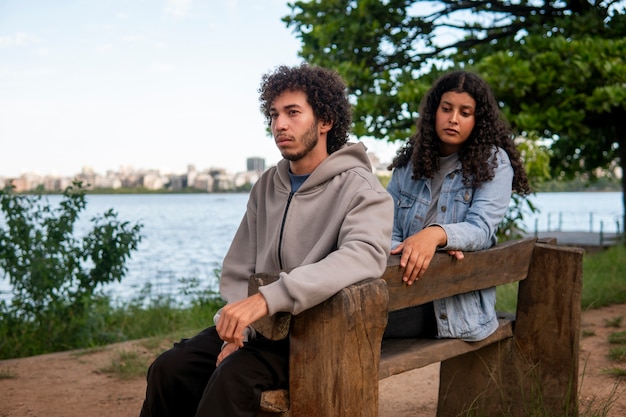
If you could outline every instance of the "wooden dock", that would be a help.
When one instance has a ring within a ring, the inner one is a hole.
[[[583,231],[569,231],[565,232],[561,231],[546,231],[542,232],[525,233],[523,237],[552,238],[556,238],[558,245],[571,246],[576,246],[586,248],[593,248],[598,249],[605,248],[622,243],[622,235],[615,233],[585,232]]]

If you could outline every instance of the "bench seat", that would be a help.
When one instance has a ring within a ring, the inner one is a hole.
[[[497,330],[486,339],[476,342],[466,342],[456,339],[385,339],[382,343],[379,373],[379,379],[383,379],[397,374],[424,367],[433,363],[441,362],[460,355],[478,350],[486,346],[513,336],[513,320],[506,318],[500,318]],[[288,390],[280,389],[276,390],[264,391],[261,398],[261,410],[274,413],[288,412],[289,408],[289,397]]]
[[[504,318],[499,320],[500,324],[496,331],[484,340],[476,342],[467,342],[457,339],[387,339],[382,342],[381,356],[379,368],[379,379],[383,379],[388,377],[449,359],[467,353],[475,351],[483,347],[513,336],[513,321]]]

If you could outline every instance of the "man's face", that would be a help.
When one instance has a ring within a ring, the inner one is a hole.
[[[305,93],[301,91],[285,91],[274,100],[270,109],[271,125],[271,130],[277,146],[282,154],[283,158],[293,162],[301,160],[315,150],[318,144],[319,135],[318,122],[315,117],[312,108],[307,101],[307,97]]]

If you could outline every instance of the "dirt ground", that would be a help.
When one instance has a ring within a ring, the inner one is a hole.
[[[146,349],[139,340],[111,345],[101,349],[84,352],[78,351],[56,353],[26,358],[0,361],[0,409],[0,417],[126,417],[137,416],[142,403],[146,381],[140,377],[129,380],[116,379],[101,371],[119,357],[122,351],[137,351],[146,355],[146,364],[150,359]],[[599,410],[609,401],[613,401],[607,414],[596,414],[611,417],[626,417],[626,379],[619,380],[606,374],[603,370],[616,367],[624,368],[626,364],[617,364],[606,358],[610,346],[607,339],[609,334],[626,329],[626,304],[583,312],[582,323],[579,394],[582,414],[587,410]],[[385,379],[380,382],[380,417],[435,417],[439,366],[435,364],[424,368]],[[624,317],[619,328],[607,327],[606,323],[619,317]]]

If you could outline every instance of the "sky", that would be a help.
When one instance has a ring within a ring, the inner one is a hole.
[[[281,65],[299,65],[300,40],[280,19],[291,11],[284,0],[0,0],[0,176],[9,177],[31,172],[46,175],[72,176],[88,166],[101,174],[124,167],[139,169],[158,169],[163,173],[185,173],[188,165],[195,165],[196,169],[223,168],[231,172],[245,171],[247,157],[263,157],[268,166],[277,163],[280,155],[266,129],[265,121],[259,109],[258,89],[262,75]],[[397,147],[366,139],[367,146],[384,162],[390,161]]]

